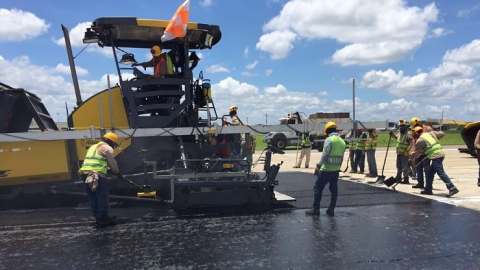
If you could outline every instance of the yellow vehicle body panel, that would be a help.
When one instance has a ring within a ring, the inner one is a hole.
[[[127,116],[124,105],[120,87],[116,86],[116,87],[111,88],[111,100],[112,110],[110,110],[109,92],[108,89],[100,92],[94,95],[87,100],[78,108],[72,113],[73,124],[76,130],[83,130],[88,129],[92,126],[99,130],[102,126],[102,117],[103,119],[103,128],[108,129],[128,129],[129,125]],[[112,117],[113,119],[113,128],[112,125]],[[101,106],[102,110],[99,110]]]
[[[70,163],[66,141],[24,141],[20,142],[0,142],[0,186],[31,184],[66,180],[70,180]]]

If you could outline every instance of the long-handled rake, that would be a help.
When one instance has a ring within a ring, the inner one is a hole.
[[[389,136],[388,144],[387,147],[386,152],[382,169],[382,173],[377,179],[375,182],[368,182],[374,184],[378,184],[380,185],[384,183],[386,177],[384,175],[384,170],[386,162],[389,149],[391,140],[391,136]]]

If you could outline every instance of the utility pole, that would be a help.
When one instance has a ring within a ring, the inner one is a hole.
[[[267,114],[265,114],[265,125],[268,125],[267,116]]]
[[[355,112],[355,79],[353,79],[353,90],[352,88],[353,96],[352,100],[353,106],[353,134],[355,134],[357,127]]]

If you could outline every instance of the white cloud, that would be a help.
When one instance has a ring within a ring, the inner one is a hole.
[[[66,120],[65,111],[65,101],[71,107],[76,104],[76,99],[73,84],[65,79],[72,76],[66,76],[65,71],[66,66],[62,65],[55,67],[41,66],[33,64],[27,56],[22,56],[10,60],[6,60],[0,56],[0,81],[15,88],[22,88],[39,96],[52,116],[60,113],[62,122]],[[82,98],[84,101],[94,94],[107,88],[107,75],[104,75],[97,80],[79,80],[79,84]],[[111,84],[112,86],[118,83],[118,75],[110,74]],[[134,76],[131,74],[121,74],[127,79]]]
[[[266,71],[265,69],[265,74],[266,76],[270,76],[273,72],[273,70],[271,69],[267,69]]]
[[[480,66],[480,39],[476,39],[471,42],[458,48],[452,50],[447,51],[443,57],[443,62],[455,62],[467,64],[475,66]]]
[[[20,41],[34,38],[43,34],[47,32],[50,27],[50,24],[46,23],[46,21],[29,12],[16,9],[7,10],[9,9],[0,8],[0,41]]]
[[[247,46],[244,50],[243,54],[245,58],[248,58],[249,54],[249,49]]]
[[[471,16],[471,14],[476,12],[476,11],[480,9],[480,5],[475,5],[475,6],[468,8],[470,9],[463,10],[459,10],[457,13],[457,17],[463,18],[467,18]]]
[[[412,76],[406,76],[403,71],[396,72],[391,69],[384,71],[378,71],[372,70],[364,74],[361,82],[361,86],[369,89],[378,89],[385,90],[396,96],[414,98],[428,103],[435,102],[441,103],[450,102],[457,100],[463,103],[467,100],[470,102],[480,101],[480,97],[474,94],[480,90],[480,85],[473,78],[476,70],[473,67],[463,64],[451,62],[445,62],[428,72],[421,72]]]
[[[429,28],[429,23],[436,22],[439,12],[433,3],[422,8],[415,6],[407,6],[407,2],[403,0],[372,0],[368,1],[356,0],[345,1],[341,0],[322,1],[312,0],[294,0],[285,4],[279,14],[264,25],[265,34],[261,36],[256,48],[270,53],[273,60],[286,57],[293,48],[295,40],[332,39],[347,45],[336,52],[330,61],[342,65],[384,63],[402,59],[415,50],[427,36]]]
[[[265,93],[268,94],[277,94],[286,93],[287,91],[287,89],[282,85],[280,84],[274,87],[266,87],[265,89]]]
[[[248,71],[245,71],[241,72],[241,75],[245,77],[251,77],[256,76],[256,74]]]
[[[70,67],[60,63],[55,67],[55,71],[56,71],[59,73],[67,74],[70,75],[71,73]],[[82,67],[76,66],[75,69],[78,76],[83,76],[88,74],[88,71]]]
[[[230,71],[226,68],[219,64],[215,64],[217,65],[213,65],[207,68],[207,72],[212,73],[221,73],[219,72],[229,73]]]
[[[443,28],[436,28],[431,31],[432,32],[432,36],[435,37],[440,37],[448,34],[450,32],[448,32]]]
[[[112,51],[113,50],[109,47],[100,48],[96,43],[87,44],[83,44],[83,40],[86,29],[91,27],[91,22],[83,22],[78,24],[73,28],[69,32],[69,37],[72,48],[83,48],[87,46],[86,51],[91,52],[99,53],[109,58],[113,58]],[[64,37],[58,39],[54,39],[53,42],[58,45],[64,47],[66,43]]]
[[[200,3],[201,6],[207,7],[212,5],[213,1],[211,0],[202,0]]]
[[[270,53],[270,57],[275,60],[285,58],[288,54],[293,48],[293,41],[297,38],[296,34],[290,31],[273,31],[273,32],[262,35],[256,45],[256,49],[262,50]]]
[[[256,61],[255,61],[252,63],[247,64],[246,69],[249,69],[250,70],[255,68],[258,63],[257,59]]]

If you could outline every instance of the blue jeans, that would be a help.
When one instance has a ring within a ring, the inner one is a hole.
[[[316,182],[314,188],[314,198],[313,209],[319,211],[320,207],[320,201],[321,203],[323,189],[325,188],[326,184],[329,184],[329,189],[331,193],[331,200],[328,209],[332,210],[336,207],[336,203],[338,195],[338,184],[339,172],[337,171],[333,172],[329,171],[319,171]]]
[[[99,176],[98,182],[98,186],[95,192],[91,190],[88,184],[85,183],[86,178],[88,174],[82,174],[82,180],[84,183],[84,187],[86,192],[91,209],[95,218],[98,219],[108,214],[109,210],[109,192],[106,178],[101,177]]]
[[[424,174],[427,175],[430,168],[430,159],[426,158],[426,156],[424,155],[417,157],[415,167],[416,165],[417,181],[419,186],[424,186]]]
[[[365,162],[365,156],[366,155],[362,154],[362,150],[357,149],[356,151],[355,149],[355,163],[353,168],[352,166],[352,170],[357,171],[357,165],[360,172],[364,172]]]
[[[369,170],[369,173],[373,175],[378,175],[377,168],[376,160],[375,155],[376,150],[372,149],[370,150],[366,150],[367,162]]]
[[[445,183],[448,190],[452,190],[456,189],[456,188],[448,176],[445,172],[443,167],[443,163],[444,157],[440,158],[432,159],[432,163],[426,177],[426,183],[425,190],[427,190],[431,191],[433,188],[433,182],[435,173],[437,173],[441,180]]]

